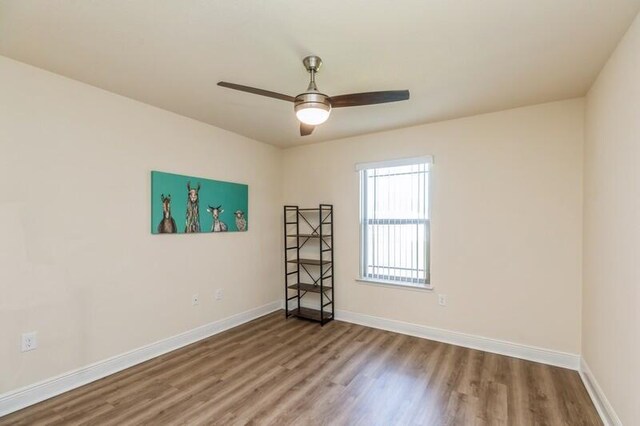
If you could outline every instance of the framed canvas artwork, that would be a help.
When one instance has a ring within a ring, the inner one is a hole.
[[[248,230],[248,185],[174,174],[156,171],[151,171],[151,233],[156,234],[174,234],[212,232],[244,232]]]

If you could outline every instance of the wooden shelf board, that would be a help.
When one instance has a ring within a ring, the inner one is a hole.
[[[301,307],[290,311],[292,315],[297,317],[311,320],[316,321],[320,321],[321,319],[320,314],[320,310],[308,308]],[[326,321],[333,318],[331,312],[324,311],[324,320]]]
[[[311,265],[326,265],[331,263],[331,261],[323,260],[325,261],[319,262],[321,261],[317,259],[313,259],[299,258],[301,259],[297,259],[289,260],[288,263],[304,264]]]
[[[311,214],[317,215],[320,213],[320,209],[316,208],[311,208],[309,209],[300,209],[298,210],[298,214],[300,214],[304,215],[308,213],[313,213]],[[327,214],[327,216],[331,215],[332,213],[332,209],[327,208],[323,208],[322,211],[323,214]]]
[[[315,238],[320,238],[320,235],[318,234],[299,234],[297,235],[293,234],[289,234],[291,235],[287,235],[287,237],[296,237]],[[326,238],[330,238],[333,236],[329,235],[324,235],[321,237]]]
[[[301,291],[306,291],[316,293],[320,293],[321,291],[320,286],[318,283],[317,285],[306,283],[300,283],[298,284],[289,285],[288,288],[290,289],[297,290],[299,286]],[[323,288],[324,291],[331,291],[333,287],[325,285]]]

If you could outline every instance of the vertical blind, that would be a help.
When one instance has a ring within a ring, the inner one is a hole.
[[[396,160],[388,162],[364,164],[356,166],[360,172],[361,190],[361,278],[366,279],[418,285],[429,285],[429,269],[430,224],[429,211],[429,178],[431,161],[429,156],[417,159]]]

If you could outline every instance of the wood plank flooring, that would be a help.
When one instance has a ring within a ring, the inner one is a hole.
[[[12,414],[0,419],[0,425],[163,425],[167,424],[218,425],[585,425],[602,425],[577,372],[337,321],[323,326],[293,318],[285,320],[283,312],[277,312]]]

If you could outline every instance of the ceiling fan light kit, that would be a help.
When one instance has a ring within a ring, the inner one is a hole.
[[[330,97],[318,91],[315,80],[315,76],[322,64],[321,58],[317,56],[308,56],[303,59],[303,64],[310,75],[310,80],[307,90],[294,98],[290,96],[261,89],[225,82],[218,82],[219,86],[287,101],[294,102],[294,109],[297,119],[301,122],[300,129],[301,136],[306,136],[311,134],[316,126],[325,122],[329,117],[333,108],[369,105],[407,100],[410,96],[408,90],[386,91],[359,93]]]
[[[309,125],[318,125],[324,123],[329,117],[331,110],[331,106],[326,95],[319,93],[308,92],[297,96],[295,101],[294,110],[299,121]]]

